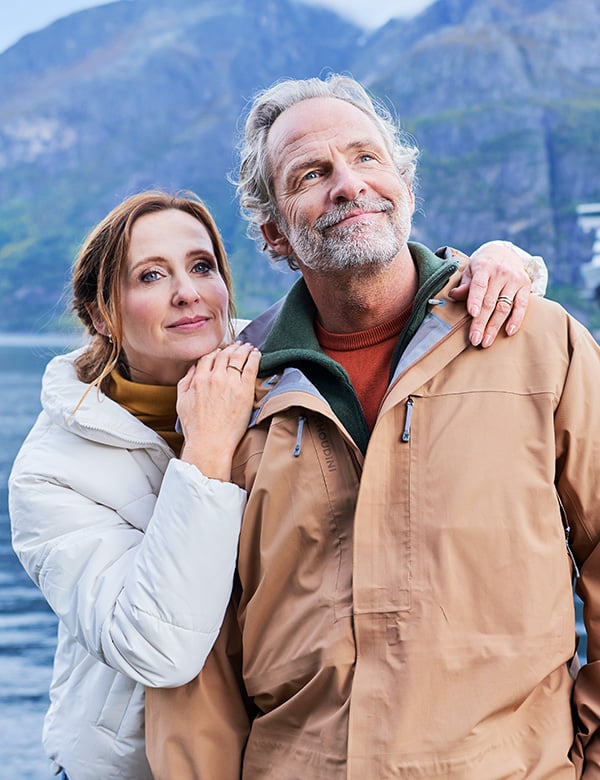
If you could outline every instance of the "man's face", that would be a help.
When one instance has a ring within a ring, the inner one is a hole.
[[[376,268],[392,261],[409,238],[413,201],[410,188],[398,172],[378,128],[368,116],[351,104],[334,98],[315,98],[300,102],[283,112],[274,123],[269,133],[267,147],[280,220],[262,227],[266,240],[280,255],[293,254],[301,264],[315,271]]]

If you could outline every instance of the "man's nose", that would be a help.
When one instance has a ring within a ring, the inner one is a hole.
[[[365,183],[361,176],[349,165],[344,164],[336,167],[332,177],[332,186],[330,194],[330,198],[334,203],[338,203],[342,201],[355,200],[361,195],[365,195],[367,188]]]

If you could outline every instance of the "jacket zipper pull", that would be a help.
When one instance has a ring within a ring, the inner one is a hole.
[[[575,557],[570,545],[570,526],[566,525],[564,531],[565,529],[565,540],[567,551],[571,561],[573,568],[575,579],[579,579],[580,575],[580,572],[576,562]]]
[[[293,453],[294,457],[298,457],[301,453],[301,442],[304,424],[306,420],[306,416],[300,415],[298,422],[298,426],[296,442]]]
[[[408,396],[406,403],[406,412],[404,429],[401,438],[402,442],[409,442],[411,435],[411,423],[412,415],[414,404],[414,400],[412,396]]]

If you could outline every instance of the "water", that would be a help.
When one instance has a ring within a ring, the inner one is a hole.
[[[11,464],[23,439],[33,423],[40,409],[39,394],[43,368],[50,357],[65,349],[59,345],[46,344],[33,346],[25,341],[4,339],[0,344],[0,431],[2,435],[0,451],[0,777],[23,780],[50,780],[49,763],[42,752],[41,737],[43,718],[49,702],[48,695],[56,633],[56,619],[37,589],[25,573],[10,546],[10,534],[7,510],[7,480]],[[583,634],[580,605],[578,604],[578,631]],[[584,655],[585,642],[579,649]]]
[[[11,339],[0,343],[0,524],[0,777],[27,780],[48,780],[51,776],[48,759],[44,755],[41,743],[43,717],[49,703],[48,694],[56,634],[56,619],[38,590],[25,573],[11,548],[7,503],[7,481],[11,465],[19,447],[40,409],[39,396],[42,371],[49,358],[63,349],[60,345],[28,345],[26,340]]]

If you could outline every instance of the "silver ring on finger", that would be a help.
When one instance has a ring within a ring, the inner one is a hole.
[[[499,296],[497,300],[497,305],[501,302],[507,303],[510,307],[512,307],[514,302],[514,298],[511,298],[507,296],[501,295],[503,296]]]

